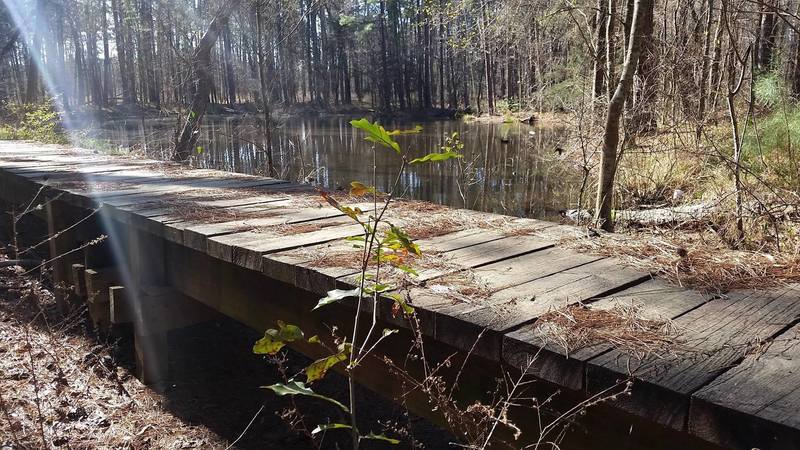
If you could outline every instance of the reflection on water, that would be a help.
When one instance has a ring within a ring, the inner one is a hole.
[[[411,158],[439,150],[446,137],[457,131],[464,146],[462,160],[410,167],[399,183],[405,196],[452,206],[536,218],[556,218],[558,211],[575,205],[581,177],[571,166],[560,159],[558,150],[564,135],[564,130],[534,127],[522,124],[494,125],[447,120],[418,122],[424,128],[421,134],[398,136],[398,141]],[[273,156],[281,179],[314,182],[329,190],[346,189],[353,180],[371,183],[374,168],[377,187],[386,191],[396,177],[400,157],[392,151],[379,146],[373,156],[371,144],[363,140],[363,134],[352,129],[346,117],[293,118],[281,123],[273,138]],[[261,150],[264,141],[256,120],[210,117],[202,130],[194,163],[198,166],[254,174],[267,174],[267,155]],[[99,136],[119,145],[144,147],[151,156],[164,157],[169,150],[175,124],[171,121],[148,120],[143,122],[133,120],[105,124]],[[385,127],[411,128],[417,122],[386,122]]]

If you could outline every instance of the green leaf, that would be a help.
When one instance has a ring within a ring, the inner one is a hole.
[[[288,343],[301,339],[303,339],[304,335],[301,329],[297,326],[278,321],[279,329],[269,329],[265,331],[264,337],[255,342],[253,349],[253,353],[260,354],[274,355]]]
[[[268,386],[262,386],[262,388],[269,389],[279,396],[288,396],[301,395],[321,399],[329,402],[337,406],[345,412],[348,413],[351,411],[347,407],[338,401],[332,398],[316,393],[305,385],[305,383],[291,379],[288,383],[284,384],[278,383]]]
[[[409,266],[405,265],[397,265],[396,268],[404,272],[414,276],[418,276],[418,272],[416,270]]]
[[[327,296],[319,300],[318,304],[311,310],[315,310],[323,306],[333,303],[337,302],[345,298],[352,297],[358,297],[360,292],[360,288],[356,288],[351,290],[344,290],[338,289],[332,290],[327,292]]]
[[[371,294],[374,293],[380,293],[388,291],[396,288],[397,287],[391,284],[378,283],[374,283],[373,286],[365,288],[366,292]]]
[[[401,440],[390,438],[382,434],[375,434],[371,432],[366,435],[360,436],[360,440],[361,439],[380,440],[394,445],[399,444]]]
[[[422,254],[420,249],[418,245],[414,243],[408,235],[401,229],[391,224],[390,230],[390,234],[392,238],[396,238],[401,243],[403,248],[412,253],[419,256]]]
[[[415,164],[429,162],[437,162],[444,161],[455,158],[460,158],[464,156],[460,154],[452,151],[448,151],[440,153],[430,153],[422,157],[413,159],[408,163]]]
[[[308,343],[316,344],[320,344],[322,343],[318,335],[315,335],[308,339]]]
[[[279,329],[275,337],[284,341],[288,342],[292,342],[303,338],[304,334],[298,326],[290,324],[286,324],[281,321],[277,322]]]
[[[313,435],[317,434],[323,431],[334,429],[349,429],[353,428],[349,425],[340,423],[331,423],[327,424],[321,424],[316,426],[311,432],[312,436]]]
[[[390,134],[379,124],[370,122],[365,118],[354,120],[350,122],[352,126],[366,132],[367,136],[364,140],[375,143],[394,150],[396,153],[401,154],[401,152],[399,144],[391,138]]]
[[[385,328],[384,330],[383,328],[382,336],[385,337],[399,332],[399,330],[397,329],[391,329]]]
[[[357,181],[350,182],[351,187],[350,194],[354,196],[362,196],[368,194],[375,193],[376,191],[375,187],[371,186],[367,186],[362,183]]]
[[[328,370],[337,364],[348,359],[352,346],[349,344],[343,344],[339,346],[339,352],[324,358],[315,361],[306,368],[305,371],[307,378],[307,383],[311,383],[314,381],[324,378]]]
[[[416,125],[413,129],[401,130],[392,130],[387,132],[387,134],[394,136],[394,135],[415,134],[422,132],[423,128],[421,125]]]
[[[286,343],[282,341],[274,339],[273,337],[265,333],[265,336],[257,341],[255,343],[253,347],[253,353],[257,354],[261,354],[274,355],[284,347]]]
[[[197,153],[200,154],[202,153],[204,149],[203,148],[202,146],[197,146],[196,149]]]
[[[414,308],[410,305],[408,303],[401,295],[397,294],[386,294],[385,297],[392,299],[395,303],[396,307],[402,310],[406,315],[410,315],[414,313]]]
[[[358,215],[363,214],[363,212],[360,208],[356,207],[357,208],[353,208],[346,206],[342,206],[339,208],[342,213],[355,220],[358,220]]]

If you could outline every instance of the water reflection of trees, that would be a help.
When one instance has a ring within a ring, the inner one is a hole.
[[[524,125],[514,126],[509,144],[499,140],[499,125],[470,124],[454,121],[421,122],[425,130],[420,134],[400,136],[402,147],[416,157],[439,149],[446,136],[457,130],[464,145],[462,162],[411,167],[401,182],[406,196],[428,200],[452,206],[530,217],[554,216],[576,200],[580,177],[570,165],[562,163],[556,151],[565,135],[563,130],[536,128]],[[374,164],[378,188],[387,189],[394,175],[390,170],[396,155],[381,148],[375,155],[375,162],[369,144],[355,134],[345,118],[290,119],[280,125],[273,136],[273,151],[280,177],[289,180],[315,182],[329,190],[345,189],[352,180],[370,181]],[[256,174],[267,174],[263,137],[258,121],[238,118],[212,118],[202,129],[199,141],[202,146],[194,157],[195,164],[201,167]],[[132,145],[145,139],[149,153],[157,155],[168,150],[171,144],[170,123],[165,121],[131,122],[117,124],[106,131],[106,137],[122,146]],[[386,126],[409,127],[415,124],[406,122]]]

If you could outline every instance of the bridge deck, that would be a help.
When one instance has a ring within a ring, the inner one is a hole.
[[[403,223],[427,254],[414,263],[420,275],[411,282],[394,273],[421,317],[423,331],[434,339],[493,361],[500,361],[572,390],[593,394],[635,374],[632,395],[614,403],[624,410],[715,443],[733,447],[798,448],[800,436],[800,287],[792,286],[760,291],[735,291],[719,297],[673,286],[611,258],[576,252],[558,245],[562,238],[584,238],[577,229],[540,221],[445,208],[421,202],[399,201],[390,209],[394,222]],[[100,208],[117,221],[218,260],[241,266],[319,295],[333,288],[351,286],[358,271],[358,252],[344,238],[359,234],[360,228],[324,203],[309,186],[267,178],[211,170],[193,169],[158,161],[112,156],[54,146],[0,141],[0,197],[21,204],[46,185],[45,196],[88,210]],[[639,318],[671,322],[677,331],[676,347],[657,355],[640,346],[594,339],[575,344],[547,319],[555,312],[579,303],[596,315],[633,304]],[[377,305],[380,318],[402,326],[388,302]]]

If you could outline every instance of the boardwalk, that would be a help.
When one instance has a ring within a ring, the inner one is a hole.
[[[611,258],[573,251],[559,244],[564,239],[586,239],[577,229],[545,222],[446,208],[419,202],[399,201],[391,209],[395,223],[403,223],[427,254],[415,263],[420,274],[402,288],[419,313],[424,332],[433,339],[495,362],[502,362],[570,390],[593,394],[635,375],[632,396],[619,399],[614,406],[645,419],[719,445],[741,448],[800,448],[800,287],[790,286],[768,290],[736,291],[717,297],[673,286]],[[52,232],[68,227],[95,209],[105,233],[114,235],[118,225],[138,230],[120,243],[141,266],[165,264],[164,251],[169,254],[168,268],[142,270],[140,282],[153,273],[165,279],[157,280],[219,312],[248,323],[265,314],[253,298],[254,291],[264,295],[270,279],[316,294],[353,285],[359,255],[344,238],[359,234],[362,229],[322,202],[309,186],[272,179],[210,170],[188,169],[168,163],[16,142],[0,142],[0,197],[9,202],[28,203],[37,193],[56,200],[48,210]],[[554,311],[584,303],[592,314],[633,307],[642,320],[673,323],[675,348],[656,353],[644,351],[644,347],[597,340],[571,341],[557,324],[546,320]],[[384,321],[404,327],[387,302],[376,311]],[[78,242],[58,238],[52,252],[68,250]],[[159,249],[147,249],[154,238],[167,242]],[[236,277],[235,281],[222,286],[215,278]],[[228,265],[249,270],[233,276]],[[290,319],[281,312],[266,320]],[[66,269],[55,276],[68,279]]]

